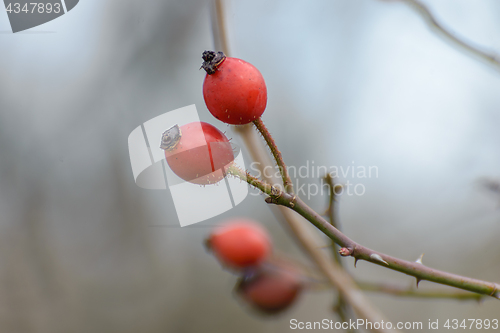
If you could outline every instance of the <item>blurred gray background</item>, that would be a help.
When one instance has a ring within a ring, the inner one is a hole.
[[[0,11],[0,326],[1,332],[290,332],[289,320],[311,321],[337,317],[331,312],[334,290],[310,291],[289,311],[276,318],[265,318],[247,310],[231,293],[237,277],[222,269],[202,245],[212,226],[233,216],[253,217],[270,228],[277,251],[308,264],[306,259],[260,197],[252,195],[230,212],[191,227],[180,228],[169,191],[144,190],[134,185],[126,140],[132,130],[154,116],[195,103],[203,121],[210,122],[242,144],[230,128],[209,116],[200,93],[205,72],[199,70],[202,51],[213,48],[208,1],[176,1],[84,0],[69,13],[50,23],[12,35],[5,10]],[[425,265],[485,280],[500,282],[500,197],[483,189],[477,182],[480,177],[500,178],[500,72],[464,54],[432,33],[418,15],[402,3],[370,0],[308,1],[228,1],[226,7],[231,54],[255,64],[267,81],[269,101],[264,117],[289,165],[299,167],[308,163],[329,166],[378,166],[378,177],[350,180],[366,186],[364,196],[342,196],[339,206],[340,220],[346,235],[367,246],[412,261],[423,252]],[[431,8],[445,25],[476,45],[500,52],[500,3],[495,0],[433,0]],[[500,302],[488,299],[483,303],[442,300],[414,300],[371,294],[372,301],[392,321],[418,321],[477,318],[499,318]],[[404,286],[414,284],[414,279],[361,261],[354,271],[351,258],[345,260],[356,279],[393,283]],[[314,196],[308,202],[319,211],[325,209],[326,196]],[[300,179],[303,184],[318,184],[318,178]],[[437,288],[429,282],[422,282],[421,288]]]

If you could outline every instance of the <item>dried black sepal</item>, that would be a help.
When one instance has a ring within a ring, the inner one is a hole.
[[[180,128],[177,124],[163,132],[161,140],[160,148],[164,150],[170,151],[174,149],[180,140],[182,135]]]
[[[217,52],[211,51],[205,51],[202,53],[202,57],[204,61],[201,66],[207,73],[207,74],[211,75],[215,73],[217,69],[217,68],[226,58],[225,54],[221,51]]]

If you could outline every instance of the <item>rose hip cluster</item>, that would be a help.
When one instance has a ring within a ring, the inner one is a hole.
[[[236,285],[236,292],[240,297],[254,308],[266,314],[274,314],[284,310],[294,303],[304,286],[301,276],[294,266],[284,261],[270,258],[272,250],[271,239],[265,229],[255,222],[244,219],[237,219],[218,227],[212,232],[207,241],[207,246],[224,266],[242,275]]]
[[[256,309],[268,314],[280,312],[293,304],[304,285],[301,276],[293,265],[282,260],[270,258],[272,250],[271,240],[265,229],[255,222],[243,219],[238,219],[215,229],[207,241],[207,246],[225,267],[236,272],[241,276],[236,286],[236,292],[244,300]],[[233,125],[245,125],[257,119],[263,114],[267,104],[267,89],[262,75],[253,65],[240,59],[227,57],[221,52],[205,51],[202,56],[203,61],[202,68],[207,72],[203,85],[203,96],[208,109],[214,117],[225,123]],[[235,160],[232,148],[226,136],[213,125],[203,122],[194,122],[186,124],[173,126],[163,133],[160,146],[164,151],[167,163],[173,172],[181,179],[194,184],[204,185],[215,184],[224,178],[226,169]]]
[[[235,125],[241,125],[249,123],[261,116],[266,108],[267,100],[267,89],[262,75],[253,65],[240,59],[227,57],[222,52],[206,51],[202,55],[203,61],[202,68],[207,72],[203,86],[203,96],[208,109],[214,117],[228,124]],[[235,159],[230,143],[226,136],[215,127],[207,123],[201,122],[193,122],[182,126],[176,125],[167,130],[163,133],[160,148],[164,149],[167,162],[172,171],[180,178],[191,183],[202,185],[207,185],[216,183],[223,179],[225,168]]]
[[[236,292],[248,303],[256,309],[268,314],[279,312],[289,307],[296,299],[303,287],[300,276],[296,270],[291,264],[275,260],[271,263],[270,256],[272,249],[271,240],[265,229],[255,222],[243,218],[226,224],[214,230],[207,242],[208,246],[223,265],[228,268],[237,271],[241,276],[236,287]],[[221,52],[205,51],[202,56],[203,60],[202,68],[207,72],[203,86],[203,96],[208,109],[214,117],[228,124],[235,125],[243,125],[251,122],[262,116],[267,104],[267,89],[262,75],[253,65],[240,59],[227,57]]]

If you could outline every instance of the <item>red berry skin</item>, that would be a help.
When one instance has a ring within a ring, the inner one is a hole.
[[[264,228],[252,221],[244,219],[237,219],[216,228],[209,237],[208,242],[210,248],[221,262],[227,266],[239,269],[258,265],[268,257],[272,249],[270,237]]]
[[[213,125],[202,122],[193,122],[180,127],[181,135],[179,142],[171,149],[165,150],[165,156],[169,166],[175,174],[184,180],[196,184],[205,185],[217,183],[224,178],[224,174],[223,169],[234,160],[234,153],[227,137]]]
[[[300,294],[304,286],[304,284],[298,271],[292,265],[279,263],[278,265],[263,265],[249,275],[240,279],[236,287],[236,292],[249,304],[257,310],[265,314],[275,314],[283,311],[291,306]]]
[[[267,101],[267,89],[264,79],[258,69],[251,64],[240,59],[227,57],[218,67],[214,74],[206,75],[203,86],[203,96],[208,109],[214,117],[226,123],[234,125],[240,125],[249,123],[258,118],[262,115],[266,107]]]

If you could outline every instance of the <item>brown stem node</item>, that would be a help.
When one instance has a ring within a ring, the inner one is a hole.
[[[277,200],[273,197],[270,196],[265,198],[265,202],[269,204],[278,204]]]
[[[338,253],[342,256],[344,257],[349,256],[353,253],[352,249],[350,249],[346,247],[343,247],[339,249]]]
[[[274,186],[271,186],[271,191],[270,196],[275,198],[279,198],[281,196],[282,192]]]

